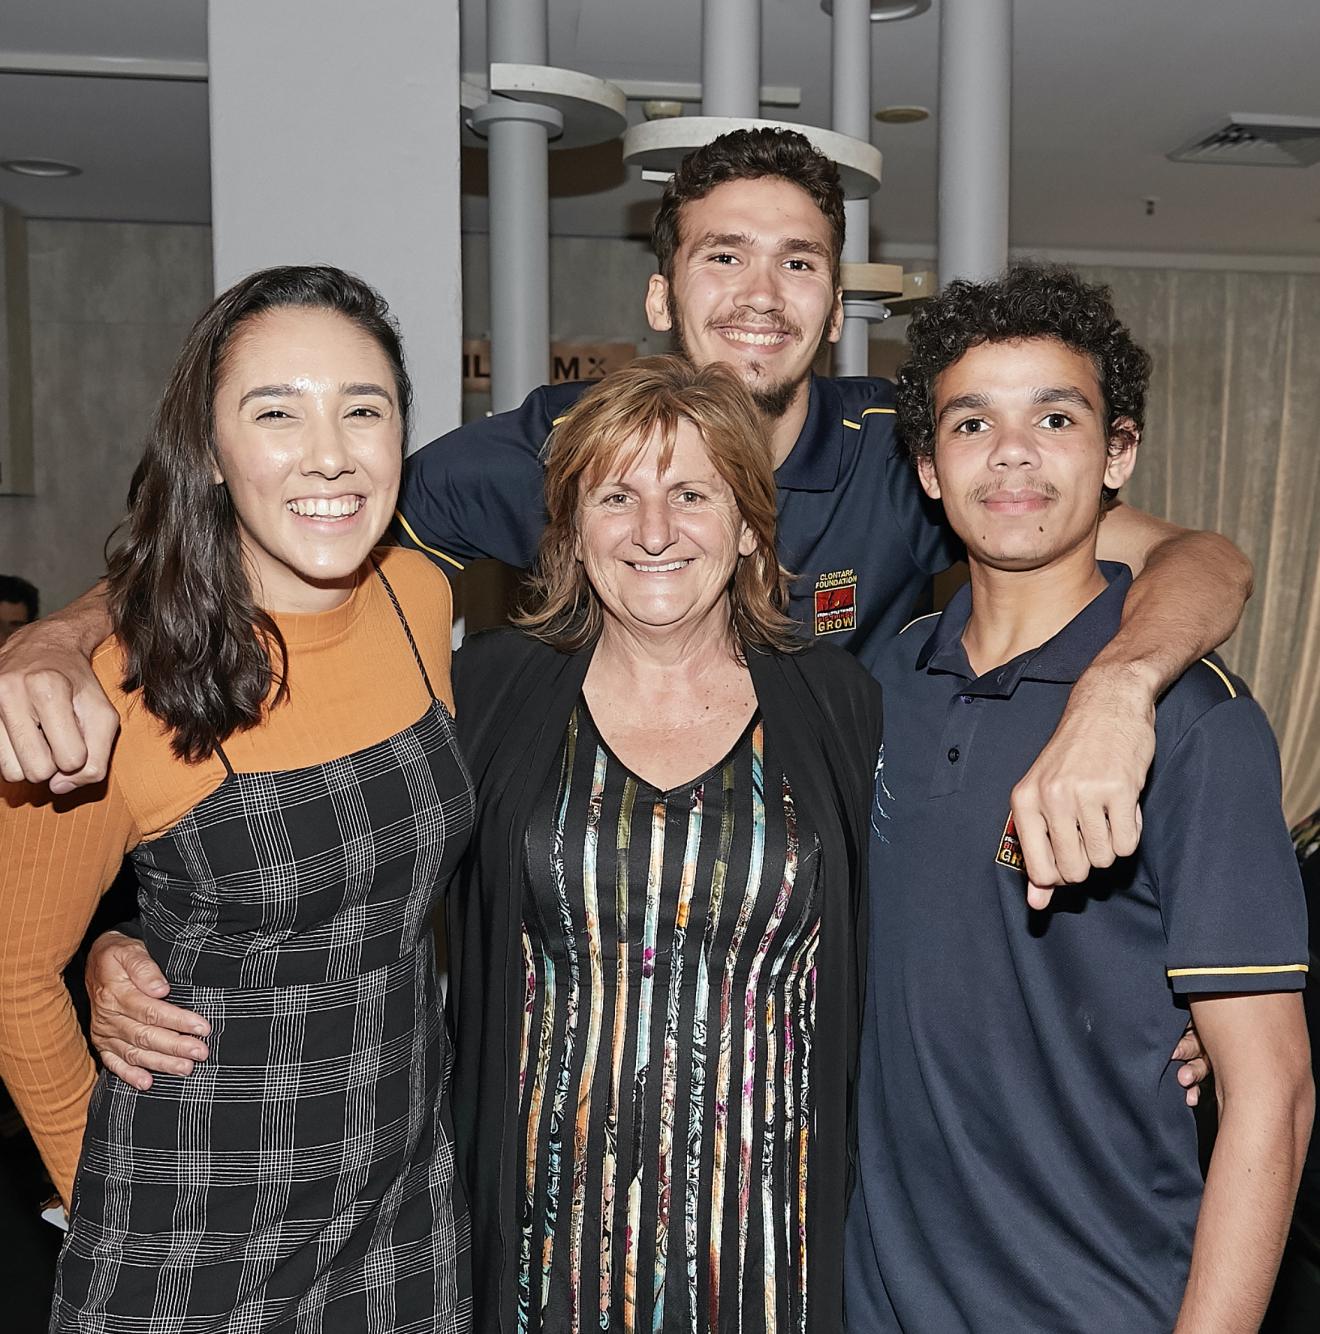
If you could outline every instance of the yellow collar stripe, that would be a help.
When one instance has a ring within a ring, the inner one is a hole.
[[[465,568],[461,563],[448,555],[422,542],[401,512],[396,510],[396,518],[409,537],[417,547],[446,562],[461,571]]]

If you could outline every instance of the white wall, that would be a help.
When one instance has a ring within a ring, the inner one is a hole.
[[[210,232],[205,227],[31,220],[27,224],[31,328],[33,436],[35,495],[0,496],[0,572],[21,575],[39,586],[43,611],[55,610],[82,591],[102,573],[104,541],[122,516],[129,479],[143,448],[150,421],[172,363],[189,328],[210,299]]]
[[[257,267],[326,261],[356,272],[382,291],[405,331],[417,395],[413,444],[459,423],[460,304],[458,0],[396,0],[371,6],[352,0],[224,0],[209,6],[212,202],[215,283],[218,291]]]

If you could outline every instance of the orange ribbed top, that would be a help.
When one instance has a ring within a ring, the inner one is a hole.
[[[226,772],[218,757],[191,766],[175,758],[161,724],[121,688],[123,653],[113,638],[96,652],[93,667],[122,720],[107,782],[61,798],[29,785],[0,783],[0,1071],[63,1198],[69,1201],[95,1070],[61,975],[83,937],[100,898],[116,876],[126,851],[162,833],[221,784]],[[366,572],[341,607],[318,614],[274,614],[288,647],[290,700],[270,713],[261,726],[226,739],[224,751],[240,773],[317,765],[384,740],[419,719],[430,703],[425,686],[387,593],[376,574]],[[435,691],[452,710],[450,663],[451,601],[447,580],[420,554],[389,547],[375,553],[405,613]]]

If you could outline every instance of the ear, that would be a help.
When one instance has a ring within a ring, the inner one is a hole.
[[[1130,418],[1124,417],[1115,420],[1110,429],[1104,483],[1108,488],[1119,489],[1129,480],[1135,467],[1140,441],[1140,431]]]
[[[926,495],[935,501],[943,498],[934,461],[933,455],[921,455],[916,462],[916,467],[919,481]]]
[[[841,335],[844,316],[842,287],[837,287],[834,293],[834,300],[827,333],[827,341],[832,344],[837,343]]]
[[[737,549],[740,556],[748,557],[754,554],[758,547],[756,535],[745,521],[741,523]]]
[[[645,302],[646,316],[651,329],[657,332],[669,332],[672,326],[669,310],[669,284],[662,274],[652,274],[649,280]]]

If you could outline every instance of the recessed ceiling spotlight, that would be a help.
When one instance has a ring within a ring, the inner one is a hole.
[[[81,174],[82,169],[73,164],[47,159],[27,158],[6,160],[0,163],[0,167],[15,174],[31,177],[51,179],[72,177]]]
[[[874,118],[881,123],[890,124],[911,124],[927,120],[931,114],[928,108],[915,105],[896,105],[879,109],[874,114]]]

